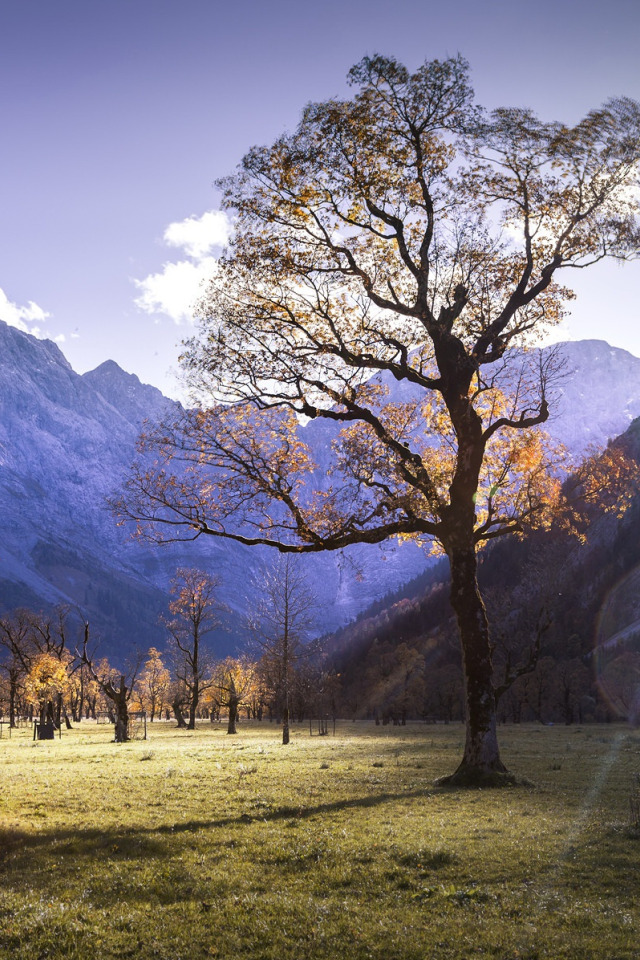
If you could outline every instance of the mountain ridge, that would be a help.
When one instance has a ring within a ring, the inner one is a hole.
[[[134,458],[136,442],[144,420],[160,420],[179,409],[179,405],[110,360],[81,375],[75,372],[55,343],[39,340],[0,322],[0,606],[66,604],[92,620],[113,650],[123,652],[137,639],[143,646],[162,645],[163,635],[156,620],[166,610],[168,583],[178,566],[193,566],[222,572],[224,600],[233,612],[219,641],[220,648],[231,648],[238,639],[238,623],[253,601],[251,580],[269,560],[270,552],[206,538],[162,548],[130,541],[127,531],[117,527],[103,502],[119,485]],[[559,411],[550,430],[579,454],[591,443],[601,444],[624,429],[632,417],[640,414],[640,359],[600,341],[584,341],[560,347],[577,372],[562,388]],[[305,568],[318,591],[323,617],[317,632],[326,632],[353,618],[362,609],[420,573],[427,563],[423,550],[415,543],[355,548],[342,554],[305,558]],[[323,423],[311,422],[300,434],[316,448],[311,451],[318,463],[327,461],[332,434]]]

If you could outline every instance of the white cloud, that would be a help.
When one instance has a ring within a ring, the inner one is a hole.
[[[204,257],[195,262],[183,260],[178,262],[166,263],[163,267],[162,272],[150,275],[141,281],[133,281],[142,294],[134,300],[138,307],[149,314],[163,313],[179,324],[184,321],[191,322],[195,303],[203,292],[202,285],[215,272],[216,260],[212,257]]]
[[[45,336],[38,324],[45,324],[50,314],[42,309],[39,305],[32,301],[28,302],[27,306],[20,306],[9,300],[3,289],[0,287],[0,319],[22,331],[38,337]]]
[[[182,221],[169,224],[164,233],[163,238],[168,246],[183,248],[186,254],[193,259],[200,260],[210,253],[212,248],[225,246],[229,239],[231,224],[225,213],[220,211],[207,211],[199,218],[192,216]]]
[[[165,263],[160,272],[152,274],[143,279],[132,281],[141,293],[134,301],[140,309],[149,314],[165,314],[178,323],[192,321],[194,305],[203,293],[203,284],[215,271],[217,260],[212,254],[213,250],[224,246],[229,240],[231,232],[231,222],[224,212],[217,211],[207,211],[201,217],[191,216],[182,221],[170,223],[163,234],[163,239],[167,246],[181,248],[189,259]]]

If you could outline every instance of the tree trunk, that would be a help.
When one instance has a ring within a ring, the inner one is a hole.
[[[184,717],[182,710],[182,706],[181,701],[177,700],[172,703],[172,706],[177,724],[178,728],[185,729],[187,728],[187,724]]]
[[[457,618],[463,654],[466,708],[466,734],[463,758],[458,768],[452,776],[441,779],[441,783],[464,786],[474,786],[500,782],[505,779],[499,776],[507,772],[500,756],[497,735],[497,722],[488,621],[485,608],[477,585],[477,560],[474,547],[466,549],[451,550],[449,554],[451,573],[451,603]]]
[[[40,705],[40,712],[38,726],[38,740],[45,740],[54,739],[55,734],[53,717],[53,704],[49,701]]]
[[[199,701],[199,681],[198,677],[194,672],[194,675],[191,690],[191,697],[189,707],[189,719],[187,727],[190,730],[195,730],[196,722],[196,714]]]
[[[228,708],[228,723],[227,734],[237,734],[237,721],[239,700],[233,697],[229,697]]]
[[[56,701],[54,723],[55,728],[59,730],[61,728],[62,720],[62,708],[63,698],[61,693],[58,693]]]
[[[76,722],[81,722],[83,717],[84,707],[84,681],[83,676],[84,666],[81,666],[80,675],[80,686],[78,706],[77,705],[78,721]]]
[[[121,675],[120,682],[120,688],[114,691],[115,695],[113,699],[115,710],[115,731],[114,738],[115,742],[126,742],[129,740],[128,731],[128,697],[129,691],[125,684],[125,677]]]
[[[116,743],[126,743],[129,738],[129,732],[127,728],[129,724],[129,720],[126,707],[123,714],[119,709],[116,713],[116,720],[114,737],[113,738]]]
[[[10,675],[9,702],[9,719],[11,728],[15,728],[17,724],[16,707],[17,697],[18,677],[18,673],[11,672]]]

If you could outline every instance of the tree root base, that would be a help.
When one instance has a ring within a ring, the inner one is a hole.
[[[439,778],[434,782],[434,786],[455,789],[511,788],[520,786],[531,787],[535,784],[526,778],[518,776],[507,770],[481,770],[477,768],[461,766],[451,775]]]

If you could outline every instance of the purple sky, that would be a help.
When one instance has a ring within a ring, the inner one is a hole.
[[[531,5],[512,0],[461,0],[447,5],[426,0],[271,0],[44,0],[3,0],[0,6],[0,121],[3,137],[0,185],[0,318],[57,340],[74,368],[82,373],[109,358],[171,394],[177,390],[169,369],[176,368],[180,340],[189,334],[188,295],[221,236],[219,219],[204,215],[218,206],[212,180],[230,171],[253,143],[267,142],[295,124],[305,101],[344,94],[346,70],[368,52],[392,53],[412,69],[425,59],[461,53],[470,61],[478,100],[486,106],[528,105],[546,119],[574,121],[609,97],[624,94],[640,99],[640,4],[635,0],[545,0]],[[640,356],[640,262],[623,266],[601,265],[570,279],[578,293],[564,336],[603,338]]]

